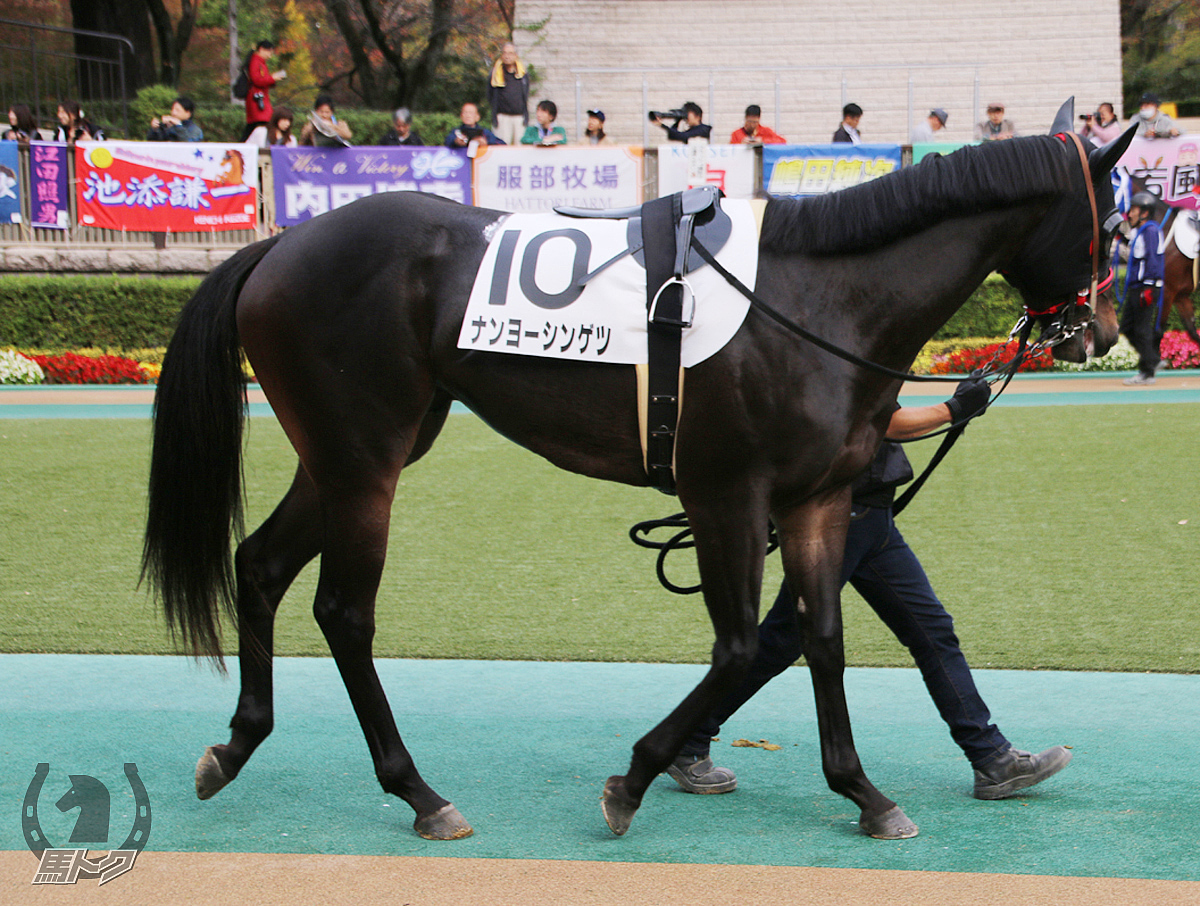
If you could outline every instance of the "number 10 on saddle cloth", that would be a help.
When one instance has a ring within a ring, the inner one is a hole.
[[[475,279],[457,344],[462,349],[595,362],[639,365],[647,362],[646,273],[641,263],[640,232],[629,229],[629,220],[574,218],[553,214],[513,214],[492,226],[487,250]],[[693,324],[683,330],[681,365],[689,368],[718,352],[734,336],[749,309],[749,302],[692,251],[686,278],[695,302]],[[733,222],[729,238],[716,254],[718,261],[749,287],[754,288],[758,259],[758,229],[750,202],[722,199],[721,206]]]

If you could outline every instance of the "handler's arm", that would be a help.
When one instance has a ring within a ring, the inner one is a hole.
[[[949,423],[961,423],[986,410],[992,392],[986,381],[977,378],[961,382],[950,399],[935,405],[920,407],[899,408],[892,415],[886,435],[889,440],[902,440],[922,435]]]
[[[934,405],[919,407],[904,407],[894,411],[885,436],[889,440],[902,440],[918,436],[948,424],[951,420],[950,411],[945,402]]]

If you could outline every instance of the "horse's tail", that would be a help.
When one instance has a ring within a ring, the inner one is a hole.
[[[172,632],[195,657],[211,657],[223,667],[219,627],[219,609],[232,615],[237,601],[231,541],[244,535],[241,454],[246,395],[241,346],[236,324],[236,301],[248,276],[279,238],[273,237],[241,250],[210,273],[184,308],[166,353],[156,391],[147,516],[140,577],[148,579]]]

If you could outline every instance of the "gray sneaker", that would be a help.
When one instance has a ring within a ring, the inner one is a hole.
[[[1123,384],[1129,386],[1153,385],[1157,379],[1152,375],[1147,375],[1140,373],[1123,380]]]
[[[667,769],[667,773],[687,792],[698,794],[717,794],[729,792],[736,788],[738,782],[735,775],[730,769],[715,767],[710,756],[678,755]]]
[[[973,797],[983,800],[994,800],[1006,798],[1021,790],[1039,783],[1063,769],[1072,760],[1072,753],[1063,746],[1056,746],[1035,755],[1022,750],[1010,749],[982,768],[975,768]]]

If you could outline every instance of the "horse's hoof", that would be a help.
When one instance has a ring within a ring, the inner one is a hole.
[[[234,779],[226,775],[215,755],[214,747],[206,747],[204,755],[198,761],[195,772],[196,793],[199,799],[206,800],[213,796]]]
[[[625,835],[641,802],[635,801],[625,792],[625,778],[616,774],[608,779],[602,795],[602,811],[606,822],[613,833],[618,836]]]
[[[860,817],[859,825],[865,833],[877,839],[906,839],[918,836],[918,828],[897,805],[893,807],[880,815],[870,816],[864,811]]]
[[[431,840],[452,840],[465,838],[473,835],[473,829],[453,804],[449,803],[434,812],[426,815],[418,815],[414,822],[414,828],[421,837]]]

